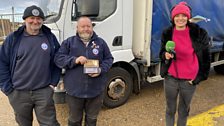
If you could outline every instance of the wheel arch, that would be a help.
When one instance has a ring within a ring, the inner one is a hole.
[[[140,92],[140,75],[138,66],[136,62],[131,61],[130,63],[122,61],[121,62],[117,62],[113,64],[111,69],[113,69],[113,67],[120,67],[124,69],[130,73],[133,83],[133,91],[136,95],[137,94]]]

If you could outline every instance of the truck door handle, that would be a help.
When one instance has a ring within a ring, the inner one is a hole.
[[[116,36],[113,40],[112,46],[113,45],[114,46],[122,46],[122,36]]]

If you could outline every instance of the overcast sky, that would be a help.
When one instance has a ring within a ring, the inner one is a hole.
[[[39,5],[39,4],[46,5],[47,5],[47,4],[49,0],[0,0],[0,13],[12,13],[10,12],[13,6],[15,9],[15,13],[22,13],[27,6],[36,5],[40,6]]]

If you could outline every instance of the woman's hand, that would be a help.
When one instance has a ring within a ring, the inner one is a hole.
[[[174,55],[168,52],[165,52],[165,58],[168,60],[175,57],[174,56]]]

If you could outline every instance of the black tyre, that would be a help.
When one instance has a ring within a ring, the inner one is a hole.
[[[116,68],[112,68],[108,73],[108,77],[107,84],[105,91],[105,94],[103,102],[104,106],[108,107],[109,108],[114,108],[124,104],[128,99],[131,93],[132,93],[133,85],[132,79],[129,73],[124,69],[118,67],[114,67]]]
[[[224,64],[221,65],[215,66],[214,65],[214,69],[216,73],[220,74],[224,74]]]
[[[214,71],[219,74],[224,74],[224,64],[216,66],[214,66]],[[224,60],[224,53],[221,53],[219,59],[220,60]]]

